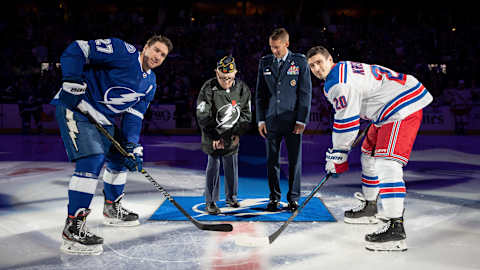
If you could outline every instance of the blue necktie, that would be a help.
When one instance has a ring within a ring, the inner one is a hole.
[[[278,69],[280,69],[283,63],[283,59],[279,59],[281,60],[278,60]]]

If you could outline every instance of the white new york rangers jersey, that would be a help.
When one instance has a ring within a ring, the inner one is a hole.
[[[379,65],[372,65],[347,61],[343,61],[335,64],[325,80],[324,93],[334,108],[335,112],[332,136],[333,148],[349,150],[359,130],[360,124],[360,118],[371,121],[378,126],[391,122],[403,119],[409,115],[423,108],[433,101],[433,97],[417,79],[411,75],[399,73]]]

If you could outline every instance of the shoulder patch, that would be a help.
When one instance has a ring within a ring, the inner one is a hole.
[[[273,60],[273,54],[268,54],[270,55],[263,56],[261,59],[262,61]]]
[[[302,58],[306,59],[306,56],[304,54],[298,53],[293,53],[292,55],[295,57]]]
[[[132,45],[126,42],[124,42],[126,48],[129,53],[134,53],[136,52],[136,48]]]
[[[201,112],[203,112],[201,113],[205,112],[205,111],[206,102],[205,101],[201,101],[197,106],[196,109]]]

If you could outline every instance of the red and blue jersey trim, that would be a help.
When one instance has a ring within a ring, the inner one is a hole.
[[[404,198],[406,194],[405,182],[394,182],[392,183],[383,183],[379,185],[380,189],[379,192],[380,196],[382,199],[387,198]]]
[[[348,118],[342,119],[334,119],[333,130],[333,132],[342,133],[349,132],[357,130],[359,130],[360,126],[360,119],[359,115]]]
[[[347,63],[346,61],[342,61],[337,63],[332,67],[332,68],[329,74],[326,79],[324,87],[324,94],[327,95],[330,89],[330,88],[339,83],[346,83],[347,81],[347,72],[348,68]]]
[[[387,120],[393,115],[403,108],[423,98],[428,92],[422,84],[418,83],[417,85],[403,92],[385,105],[375,123],[376,124],[383,122]]]

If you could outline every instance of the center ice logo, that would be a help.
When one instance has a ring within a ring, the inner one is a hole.
[[[105,104],[105,106],[109,108],[112,112],[119,113],[126,111],[129,108],[135,105],[140,99],[140,97],[144,96],[145,94],[135,92],[135,91],[129,88],[119,86],[115,86],[110,88],[105,92],[104,96],[104,100],[98,102]]]

